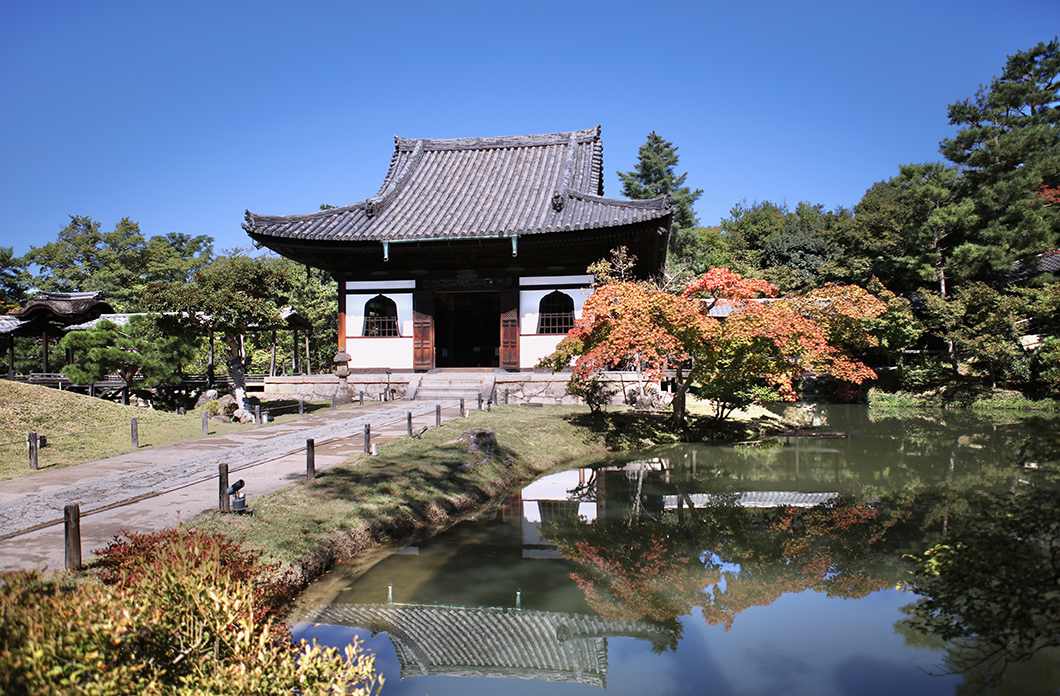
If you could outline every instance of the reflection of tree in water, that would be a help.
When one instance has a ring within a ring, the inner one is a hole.
[[[1053,659],[1060,653],[1060,491],[1056,484],[1056,468],[1048,467],[1038,471],[1012,492],[999,496],[979,495],[970,502],[971,513],[953,524],[944,540],[919,556],[911,587],[923,597],[907,608],[903,627],[925,633],[946,642],[945,665],[949,671],[969,673],[969,683],[994,684],[1011,665],[1050,652]]]
[[[769,605],[782,595],[810,589],[841,597],[860,597],[893,584],[898,555],[880,548],[890,528],[910,515],[907,510],[888,510],[882,505],[841,499],[809,509],[792,508],[752,509],[728,503],[697,510],[694,518],[681,525],[672,511],[656,519],[549,524],[543,532],[577,568],[572,576],[593,608],[604,617],[615,620],[649,619],[666,622],[700,607],[706,622],[730,628],[737,614],[750,607]]]

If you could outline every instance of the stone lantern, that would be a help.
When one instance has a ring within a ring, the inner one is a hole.
[[[340,351],[333,359],[336,365],[335,372],[339,379],[339,383],[337,393],[337,401],[344,403],[348,403],[350,401],[347,378],[351,374],[348,364],[352,357],[341,348]]]

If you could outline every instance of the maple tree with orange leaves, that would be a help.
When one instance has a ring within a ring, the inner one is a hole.
[[[584,383],[605,371],[638,368],[651,380],[660,380],[673,372],[672,426],[684,426],[687,391],[696,384],[702,396],[715,402],[715,418],[724,420],[735,408],[770,398],[795,399],[794,383],[806,372],[826,373],[841,381],[856,383],[876,377],[873,371],[849,354],[848,349],[877,345],[863,321],[883,314],[887,305],[857,286],[828,286],[801,297],[777,297],[777,287],[763,280],[744,278],[728,269],[716,268],[690,283],[681,296],[623,281],[598,287],[583,305],[582,316],[545,364],[557,371],[573,364],[572,382]]]

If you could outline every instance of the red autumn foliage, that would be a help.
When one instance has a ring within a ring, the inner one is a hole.
[[[567,366],[573,358],[574,379],[585,382],[601,371],[639,367],[649,379],[660,380],[667,371],[675,372],[674,422],[684,422],[684,395],[693,384],[699,384],[705,396],[717,404],[716,416],[723,419],[732,409],[765,397],[764,388],[786,400],[795,399],[794,384],[805,372],[826,373],[841,381],[856,383],[876,377],[874,372],[849,354],[848,349],[875,345],[875,339],[866,331],[864,320],[883,314],[887,305],[857,286],[828,286],[804,296],[776,298],[777,287],[759,279],[746,279],[726,268],[714,269],[691,283],[680,296],[630,283],[617,283],[601,286],[584,302],[582,315],[554,355],[545,361],[557,370]],[[732,309],[725,318],[710,315],[714,307]]]

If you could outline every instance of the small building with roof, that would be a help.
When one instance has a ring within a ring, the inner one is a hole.
[[[601,130],[599,126],[582,131],[486,138],[422,139],[398,138],[382,185],[374,196],[346,206],[299,215],[275,216],[246,212],[244,228],[255,243],[301,263],[330,272],[338,282],[338,349],[351,355],[350,369],[367,371],[387,369],[423,372],[438,368],[500,368],[510,371],[529,370],[550,353],[579,316],[592,279],[585,269],[623,245],[638,259],[633,273],[645,279],[662,271],[674,211],[670,199],[624,200],[604,197]]]

